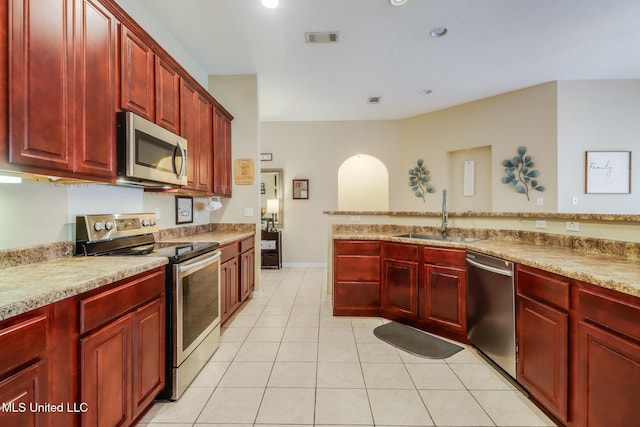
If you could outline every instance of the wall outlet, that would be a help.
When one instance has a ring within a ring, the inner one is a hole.
[[[537,197],[537,206],[543,206],[544,204],[544,198],[542,197]]]
[[[573,196],[572,199],[572,205],[574,206],[578,205],[578,198],[577,196]]]
[[[161,208],[156,208],[155,210],[156,220],[161,220],[162,216],[161,212]]]
[[[543,229],[547,228],[547,225],[546,220],[536,220],[535,225],[536,228]]]
[[[579,224],[578,222],[566,222],[566,230],[571,231],[580,231]]]
[[[253,208],[249,208],[244,208],[244,215],[245,217],[249,217],[253,216]]]
[[[360,216],[354,215],[352,216],[351,217],[351,221],[354,222],[359,222],[360,220]]]

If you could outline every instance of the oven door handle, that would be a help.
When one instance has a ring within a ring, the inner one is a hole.
[[[178,264],[177,269],[178,273],[188,271],[192,269],[197,268],[205,264],[211,263],[212,262],[220,258],[221,254],[221,252],[216,252],[215,254],[208,258],[189,264],[183,265],[179,265]]]

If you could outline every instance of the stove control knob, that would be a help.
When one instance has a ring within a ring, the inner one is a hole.
[[[114,223],[111,221],[107,221],[105,224],[105,226],[106,230],[110,231],[111,230],[114,228]]]
[[[146,227],[151,225],[149,219],[143,219],[142,222],[142,226],[145,227]]]
[[[95,231],[100,232],[98,231],[102,231],[105,229],[105,225],[104,222],[99,221],[94,223],[94,227],[93,227]]]

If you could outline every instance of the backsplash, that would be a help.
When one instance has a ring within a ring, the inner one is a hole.
[[[69,257],[73,255],[73,243],[69,241],[38,245],[20,248],[0,250],[0,269],[8,268],[26,264],[49,261],[61,258]]]

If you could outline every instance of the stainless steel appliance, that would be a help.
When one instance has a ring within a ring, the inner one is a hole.
[[[514,263],[505,260],[476,252],[467,251],[467,314],[468,338],[479,350],[512,377],[516,378],[515,310],[514,273]]]
[[[220,254],[218,242],[194,242],[188,243],[156,242],[153,233],[158,231],[155,214],[117,214],[113,215],[85,215],[76,218],[76,254],[91,256],[118,255],[122,256],[133,255],[166,256],[169,260],[167,268],[166,367],[166,386],[157,399],[170,400],[178,399],[219,346],[221,310],[220,303]]]
[[[187,140],[178,135],[171,132],[131,112],[119,112],[117,116],[118,156],[118,182],[149,186],[176,185],[174,186],[187,185]]]

